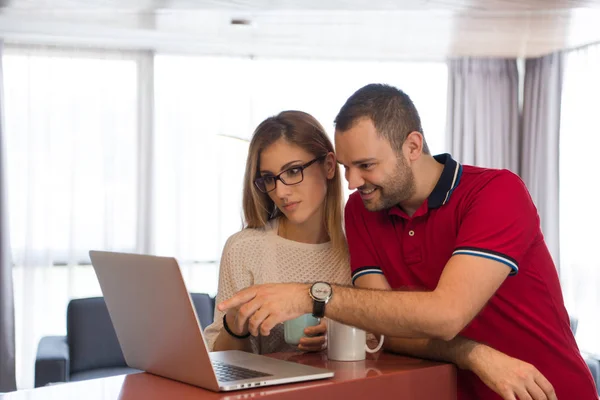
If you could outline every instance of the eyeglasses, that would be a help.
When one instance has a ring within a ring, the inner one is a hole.
[[[277,180],[288,186],[299,184],[303,181],[304,177],[303,171],[314,163],[325,158],[327,155],[322,155],[302,165],[292,167],[276,175],[264,175],[254,180],[254,183],[258,190],[264,193],[267,193],[275,190]]]

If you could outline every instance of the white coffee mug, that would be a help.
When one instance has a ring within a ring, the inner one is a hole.
[[[380,350],[383,344],[384,336],[381,335],[379,343],[376,348],[370,349],[366,342],[366,331],[328,319],[327,322],[327,352],[329,360],[344,361],[357,361],[366,359],[366,353],[374,353]]]

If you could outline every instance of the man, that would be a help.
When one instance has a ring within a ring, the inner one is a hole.
[[[514,386],[496,378],[494,368],[506,368],[493,362],[483,371],[459,371],[459,399],[496,399],[493,390],[506,399],[598,399],[593,380],[580,354],[570,329],[556,270],[543,239],[536,209],[522,181],[509,171],[462,166],[447,155],[431,157],[423,136],[419,115],[409,97],[401,91],[387,85],[367,85],[350,97],[336,118],[336,144],[338,160],[344,167],[350,189],[356,189],[346,207],[346,228],[354,283],[359,289],[331,286],[326,283],[254,286],[218,306],[222,310],[240,306],[237,323],[241,329],[247,322],[250,333],[266,335],[278,323],[310,311],[341,322],[386,335],[387,349],[418,356],[459,362],[468,359],[486,357],[485,349],[492,350],[471,341],[481,342],[516,359],[532,364],[537,370]]]

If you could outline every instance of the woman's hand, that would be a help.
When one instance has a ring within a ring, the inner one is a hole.
[[[239,324],[237,320],[238,312],[238,308],[231,308],[226,314],[227,325],[231,331],[235,334],[239,336],[244,336],[248,334],[248,326],[247,322],[243,325],[241,331],[239,331]]]
[[[325,318],[322,318],[320,324],[313,326],[305,328],[304,333],[307,337],[302,337],[298,346],[299,351],[313,352],[321,351],[326,348],[327,344],[327,336],[326,338],[327,324]]]

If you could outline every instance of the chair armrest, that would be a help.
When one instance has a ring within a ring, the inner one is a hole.
[[[35,387],[40,387],[55,382],[67,382],[69,379],[69,365],[70,361],[69,352],[69,348],[67,343],[66,336],[46,336],[41,339],[39,343],[36,357],[35,370]]]
[[[593,354],[582,352],[582,355],[595,381],[598,394],[600,395],[600,356]]]

